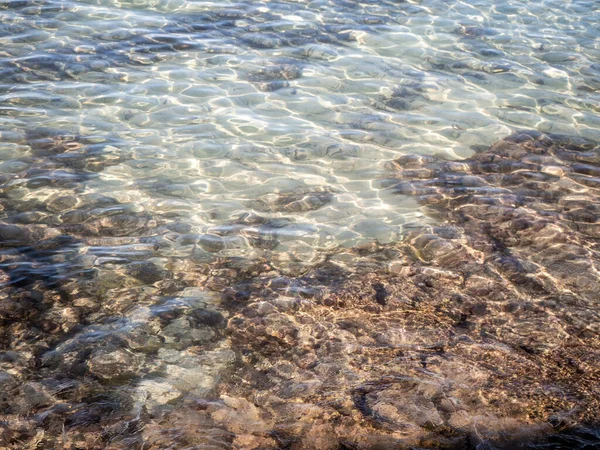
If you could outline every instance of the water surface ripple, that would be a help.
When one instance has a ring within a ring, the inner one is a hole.
[[[522,446],[549,448],[593,448],[598,442],[598,288],[600,93],[600,6],[595,1],[352,1],[348,0],[212,2],[203,0],[4,0],[0,2],[0,447],[59,449],[485,448]],[[546,440],[542,436],[565,429],[570,431]]]

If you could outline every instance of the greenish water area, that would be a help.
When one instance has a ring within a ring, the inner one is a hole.
[[[600,448],[600,71],[600,5],[597,1],[299,0],[258,1],[152,0],[0,0],[0,449],[391,449]]]

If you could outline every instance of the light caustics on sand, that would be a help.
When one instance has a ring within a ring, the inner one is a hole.
[[[570,448],[598,445],[599,376],[598,239],[600,164],[600,54],[598,28],[600,9],[594,2],[311,1],[218,2],[173,0],[89,1],[15,0],[0,3],[0,448],[159,449],[360,449],[537,447]]]

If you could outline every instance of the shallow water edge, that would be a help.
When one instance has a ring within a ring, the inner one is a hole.
[[[599,448],[598,344],[600,129],[600,2],[581,0],[376,0],[1,0],[0,5],[0,449],[216,449]]]
[[[412,195],[438,219],[438,225],[414,228],[398,243],[364,245],[330,252],[323,261],[300,273],[281,272],[267,260],[249,262],[232,257],[206,261],[173,255],[161,269],[151,257],[160,250],[160,241],[120,236],[149,222],[147,218],[112,203],[108,217],[98,213],[98,204],[79,210],[89,218],[79,227],[4,221],[0,228],[3,238],[0,377],[3,390],[0,440],[8,448],[263,448],[514,448],[518,445],[533,449],[558,430],[575,428],[542,448],[590,448],[597,443],[599,346],[598,325],[598,226],[600,151],[596,143],[577,137],[519,132],[466,160],[455,161],[409,154],[389,163],[394,177],[381,181],[398,195]],[[102,247],[100,268],[87,266],[85,250],[106,239],[120,244],[111,252]],[[259,216],[243,216],[224,235],[273,224]],[[21,202],[3,199],[5,211],[22,207]],[[172,233],[188,240],[186,232],[167,225]]]

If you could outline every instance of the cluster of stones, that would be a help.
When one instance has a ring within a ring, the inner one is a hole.
[[[340,250],[299,276],[282,273],[265,259],[247,260],[219,257],[220,240],[251,227],[269,227],[269,219],[248,215],[210,237],[192,234],[186,224],[138,211],[112,198],[76,193],[91,168],[60,165],[76,152],[91,152],[86,138],[39,132],[28,137],[31,160],[2,183],[0,340],[0,444],[7,448],[131,449],[200,448],[218,449],[469,448],[486,441],[510,448],[564,428],[595,422],[600,408],[597,380],[600,376],[598,242],[600,152],[594,144],[581,139],[520,132],[463,162],[408,155],[390,163],[389,189],[418,198],[440,225],[408,231],[401,242]],[[268,211],[290,208],[310,209],[328,201],[332,193],[315,191],[274,199]],[[68,180],[49,201],[37,202],[18,190],[36,191],[36,186],[23,187],[18,181],[35,179]],[[582,432],[563,436],[574,449],[598,437]],[[185,257],[168,256],[174,247],[192,249]],[[71,176],[54,177],[59,169]]]
[[[188,395],[203,398],[234,363],[235,355],[221,338],[227,321],[217,306],[221,298],[207,289],[212,285],[216,291],[225,279],[249,268],[210,267],[216,241],[226,237],[190,233],[188,227],[108,195],[85,192],[85,184],[105,168],[122,162],[129,157],[116,141],[37,128],[23,135],[1,136],[12,140],[23,152],[23,156],[3,167],[0,191],[0,447],[12,449],[33,448],[109,448],[115,440],[124,448],[141,443],[139,432],[155,412]],[[175,258],[167,265],[165,257],[174,247],[189,249],[185,259]]]
[[[409,231],[402,242],[392,245],[357,248],[331,256],[327,262],[299,278],[258,278],[235,287],[233,291],[246,293],[242,302],[231,296],[232,314],[227,329],[244,362],[233,383],[222,387],[225,393],[249,400],[260,412],[265,433],[255,448],[468,448],[487,440],[510,448],[565,427],[597,421],[600,406],[597,380],[600,374],[598,238],[600,230],[600,149],[583,139],[530,132],[513,135],[464,161],[447,161],[415,155],[403,156],[390,165],[396,177],[387,184],[399,194],[416,196],[441,225]],[[590,441],[582,438],[569,444],[576,448]],[[256,428],[246,428],[244,432],[257,438]]]

